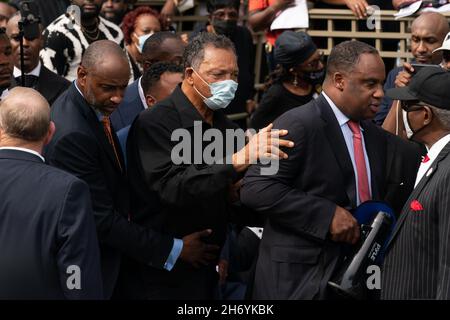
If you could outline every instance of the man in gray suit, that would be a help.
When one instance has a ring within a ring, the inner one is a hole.
[[[423,159],[416,178],[415,188],[403,208],[388,247],[388,252],[383,266],[381,294],[382,299],[450,299],[450,161],[450,90],[450,73],[439,68],[427,67],[416,74],[407,87],[392,89],[387,91],[388,97],[403,101],[402,107],[407,113],[407,120],[413,132],[408,138],[424,143],[428,149],[428,153]]]

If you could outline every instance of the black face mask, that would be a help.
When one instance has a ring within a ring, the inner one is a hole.
[[[212,25],[214,29],[217,34],[221,34],[229,37],[233,35],[236,30],[237,26],[237,21],[235,20],[223,20],[213,19],[212,24]]]
[[[324,80],[325,76],[325,69],[322,69],[322,70],[314,72],[311,72],[303,73],[303,79],[307,82],[313,85],[315,85],[322,84]]]

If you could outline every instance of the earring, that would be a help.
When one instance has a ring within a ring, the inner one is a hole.
[[[292,83],[294,86],[298,86],[298,78],[297,73],[294,73],[294,79]]]

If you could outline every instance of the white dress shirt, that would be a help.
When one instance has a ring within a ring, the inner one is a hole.
[[[25,152],[38,156],[45,164],[45,160],[43,156],[37,152],[33,150],[24,148],[16,147],[0,147],[0,150],[13,150]]]
[[[416,179],[414,188],[415,187],[416,187],[422,178],[429,169],[434,161],[442,150],[450,140],[450,134],[448,134],[440,139],[434,144],[432,146],[428,151],[427,155],[429,159],[427,162],[422,162],[419,168]]]
[[[38,77],[39,77],[41,69],[42,66],[40,60],[38,64],[31,72],[27,73],[24,74],[26,75],[32,75]],[[14,69],[13,74],[14,78],[20,77],[22,74],[21,70],[15,66],[14,65]]]
[[[142,75],[138,80],[138,88],[139,96],[144,107],[144,109],[147,109],[148,107],[146,100],[146,99],[142,86]]]
[[[351,120],[344,114],[342,112],[326,94],[323,90],[322,92],[323,95],[329,104],[338,122],[345,140],[346,145],[348,150],[353,167],[355,178],[355,184],[357,193],[356,202],[358,206],[360,203],[358,185],[358,178],[355,160],[354,150],[353,143],[353,134],[347,123]],[[370,165],[366,149],[364,138],[364,130],[360,127],[361,131],[364,154],[368,179],[369,189],[370,195],[372,195],[371,182],[371,174]]]

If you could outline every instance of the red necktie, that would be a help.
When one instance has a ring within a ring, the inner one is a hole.
[[[348,125],[353,134],[353,142],[354,154],[358,179],[357,184],[358,182],[359,198],[361,203],[371,199],[366,165],[363,147],[362,141],[362,137],[360,128],[359,123],[352,121],[348,121]]]
[[[102,119],[102,122],[106,136],[107,136],[108,140],[112,147],[118,164],[121,171],[122,171],[122,168],[117,151],[112,134],[111,125],[109,117],[104,116]]]
[[[429,161],[430,159],[428,155],[425,155],[422,160],[422,163],[425,163]]]

